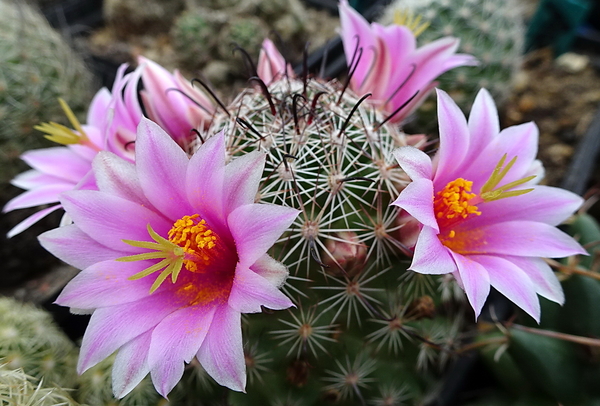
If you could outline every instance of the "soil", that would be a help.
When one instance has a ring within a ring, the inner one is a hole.
[[[597,69],[592,62],[594,56],[588,52],[565,54],[555,60],[551,49],[547,48],[528,53],[525,57],[522,71],[518,75],[515,88],[503,112],[502,127],[533,121],[538,125],[540,131],[539,158],[544,164],[546,171],[545,184],[559,186],[568,168],[577,145],[584,137],[600,105],[600,76]]]

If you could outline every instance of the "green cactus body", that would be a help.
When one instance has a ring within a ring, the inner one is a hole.
[[[521,65],[525,31],[518,0],[497,1],[493,0],[431,0],[427,1],[403,0],[395,0],[385,10],[380,22],[385,25],[393,24],[396,13],[410,13],[421,16],[428,26],[416,40],[421,46],[445,36],[452,36],[460,39],[459,52],[474,55],[478,60],[480,65],[452,69],[439,77],[439,87],[448,92],[464,111],[470,111],[471,104],[480,88],[485,88],[489,90],[498,106],[507,100],[511,90],[513,80]],[[438,123],[435,119],[435,103],[431,101],[422,106],[419,112],[418,129],[432,131],[432,123]]]
[[[38,379],[42,379],[49,385],[57,385],[70,388],[75,387],[76,379],[75,367],[77,354],[76,347],[54,323],[50,315],[44,311],[29,304],[24,304],[8,298],[0,297],[0,357],[9,369],[22,368],[26,374],[31,375]]]
[[[76,406],[79,404],[71,398],[67,390],[59,387],[48,387],[44,386],[44,382],[37,379],[24,373],[22,368],[12,369],[6,364],[3,364],[4,360],[0,359],[0,405],[5,406]]]
[[[151,381],[150,376],[146,376],[130,393],[121,399],[116,399],[113,395],[111,373],[115,356],[113,355],[83,373],[79,378],[79,388],[77,394],[77,398],[80,402],[90,406],[142,406],[165,405],[170,404],[157,393]]]
[[[56,98],[66,98],[75,112],[81,114],[87,107],[92,95],[91,76],[80,56],[74,52],[60,35],[48,23],[43,16],[25,2],[6,0],[0,0],[0,89],[0,157],[1,181],[6,182],[12,178],[20,168],[16,163],[19,155],[26,150],[50,145],[32,127],[38,123],[49,121],[63,121],[64,115]]]
[[[398,257],[403,248],[396,237],[399,230],[397,207],[390,205],[409,180],[394,160],[392,151],[410,140],[394,126],[386,124],[382,115],[339,83],[283,78],[265,87],[247,88],[227,107],[228,113],[219,113],[202,139],[222,130],[226,133],[228,153],[231,159],[255,150],[266,153],[266,164],[255,201],[295,207],[301,211],[295,222],[274,246],[271,255],[289,267],[290,275],[282,289],[295,301],[296,308],[270,314],[249,315],[243,319],[248,379],[247,394],[230,393],[229,400],[234,405],[270,404],[276,405],[355,404],[393,401],[397,403],[422,396],[432,375],[431,368],[445,361],[435,340],[439,338],[444,348],[456,345],[459,329],[434,313],[441,300],[435,288],[406,272],[407,262]],[[432,339],[420,344],[414,337],[422,334]],[[419,359],[421,370],[415,375],[414,367]]]

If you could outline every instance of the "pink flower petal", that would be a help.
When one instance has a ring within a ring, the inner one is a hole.
[[[127,343],[120,348],[115,358],[112,371],[112,385],[114,396],[118,399],[122,398],[134,389],[150,371],[148,365],[147,359],[151,336],[151,331],[147,331]]]
[[[507,256],[505,258],[524,271],[532,282],[535,289],[538,294],[561,305],[564,304],[565,298],[563,290],[559,281],[549,265],[542,258],[534,258]]]
[[[241,317],[239,312],[227,306],[221,306],[216,311],[209,331],[198,352],[197,357],[200,362],[209,375],[219,384],[227,387],[232,390],[237,391],[244,392],[246,383],[246,369],[243,348],[241,325]]]
[[[74,184],[59,183],[51,184],[27,191],[10,200],[3,208],[3,212],[7,212],[18,209],[39,206],[44,204],[55,203],[59,202],[59,197],[61,193],[74,189]]]
[[[292,223],[299,213],[298,210],[282,206],[266,204],[251,204],[239,207],[229,214],[227,221],[232,235],[235,240],[239,258],[239,267],[248,268],[266,253],[266,252]]]
[[[67,284],[57,299],[55,303],[65,306],[82,309],[93,309],[130,303],[147,297],[155,277],[147,277],[137,280],[128,280],[129,277],[156,263],[156,261],[119,262],[112,260],[106,260],[92,265],[82,271]]]
[[[98,189],[103,192],[111,194],[138,203],[152,209],[151,204],[145,196],[139,182],[136,170],[135,165],[109,152],[103,151],[98,154],[93,163],[94,172]]]
[[[477,230],[463,231],[460,226],[456,228],[456,238],[461,239],[460,243],[466,254],[485,254],[508,255],[532,257],[564,257],[579,254],[586,254],[585,250],[571,237],[554,227],[543,223],[522,220],[491,224]]]
[[[40,172],[36,170],[28,170],[18,175],[9,182],[15,186],[26,190],[48,185],[52,183],[63,183],[69,185],[74,186],[74,183],[54,176],[50,174]]]
[[[412,147],[407,146],[398,148],[393,152],[394,156],[404,171],[412,181],[423,178],[431,180],[432,176],[432,165],[430,157],[419,149]]]
[[[174,297],[171,292],[158,292],[131,303],[96,309],[93,314],[83,338],[77,370],[80,374],[98,363],[131,340],[153,328],[163,319],[183,304]]]
[[[254,151],[235,159],[225,167],[224,182],[223,188],[224,190],[224,212],[229,213],[239,206],[254,203],[256,198],[261,177],[263,172],[266,154],[258,151]]]
[[[257,67],[257,72],[258,76],[264,83],[268,85],[274,81],[279,79],[285,75],[292,77],[293,73],[283,57],[279,52],[271,40],[267,38],[263,41],[260,52]]]
[[[502,294],[534,318],[539,323],[541,311],[539,301],[533,283],[526,273],[514,264],[514,263],[500,257],[492,256],[483,256],[473,255],[468,258],[479,263],[485,268],[489,275],[490,284]]]
[[[266,279],[249,269],[237,267],[236,273],[228,302],[230,307],[242,313],[257,313],[262,311],[261,306],[264,306],[270,309],[277,310],[286,309],[294,305],[290,299],[286,296],[275,286],[274,286]]]
[[[78,183],[91,169],[91,161],[82,158],[68,148],[64,147],[54,147],[50,148],[26,151],[21,157],[28,165],[40,172],[46,173],[69,182]]]
[[[456,272],[457,266],[447,248],[441,244],[436,231],[430,227],[424,226],[419,234],[414,253],[413,259],[409,269],[424,274],[443,274]]]
[[[371,31],[370,26],[366,20],[357,12],[349,6],[347,0],[341,0],[339,4],[339,11],[341,30],[342,32],[341,36],[348,66],[351,66],[351,62],[357,63],[355,59],[360,57],[357,67],[352,77],[352,81],[355,90],[359,91],[372,68],[374,57],[367,54],[376,48],[376,41]],[[359,53],[354,54],[357,47],[362,48],[362,58]]]
[[[62,208],[62,205],[58,204],[41,210],[28,217],[24,220],[19,223],[10,230],[7,234],[7,238],[11,238],[27,229],[37,222],[58,209]]]
[[[490,224],[507,221],[523,220],[539,222],[545,223],[551,225],[557,225],[564,221],[582,205],[583,199],[579,196],[563,189],[545,186],[536,186],[534,190],[526,194],[518,196],[483,203],[478,206],[482,214],[469,219],[464,225],[470,229],[476,229]]]
[[[111,92],[106,88],[101,88],[95,95],[90,104],[87,115],[87,124],[93,127],[99,128],[103,128],[104,125],[109,104],[112,97]]]
[[[197,305],[192,307],[185,307],[170,314],[155,327],[152,333],[152,340],[149,346],[148,362],[151,372],[152,381],[158,392],[164,397],[172,390],[184,374],[184,363],[189,363],[200,348],[209,330],[215,311],[215,306],[202,307]]]
[[[474,310],[476,320],[481,312],[483,306],[489,294],[490,288],[490,277],[487,271],[482,265],[466,256],[450,252],[458,268],[458,273],[469,302]]]
[[[469,149],[470,141],[469,131],[466,119],[460,109],[446,93],[438,89],[437,91],[438,101],[438,114],[440,138],[440,147],[438,153],[435,158],[437,165],[435,169],[434,182],[436,189],[441,189],[449,182],[457,178],[457,171],[461,165],[466,154]]]
[[[84,269],[98,262],[99,262],[128,255],[122,251],[113,250],[101,244],[82,231],[77,225],[70,224],[45,232],[38,237],[40,244],[47,250],[61,260],[79,269]]]
[[[507,154],[505,165],[516,156],[517,160],[498,186],[501,186],[513,181],[521,179],[525,176],[535,158],[537,153],[538,137],[538,130],[534,123],[527,123],[506,128],[478,154],[476,159],[466,166],[463,172],[463,177],[468,180],[473,181],[473,190],[476,194],[490,176],[502,157]]]
[[[289,273],[287,267],[282,263],[272,258],[271,256],[264,254],[249,268],[270,282],[274,287],[280,288],[284,283]]]
[[[172,224],[163,217],[142,205],[111,195],[96,191],[83,190],[85,191],[74,191],[63,194],[62,204],[75,223],[81,230],[100,243],[114,250],[128,252],[136,252],[134,248],[121,241],[124,239],[146,241],[151,241],[147,229],[148,223],[160,235],[166,235]]]
[[[183,150],[170,138],[166,132],[153,122],[144,118],[139,123],[136,144],[136,167],[140,183],[145,195],[152,205],[172,220],[179,219],[185,215],[189,215],[194,212],[187,202],[187,198],[184,193],[188,163],[188,158]]]
[[[402,191],[398,197],[392,204],[397,206],[403,209],[420,222],[426,226],[431,228],[439,232],[438,224],[433,209],[433,196],[434,198],[433,184],[429,179],[421,178],[412,182]]]
[[[473,104],[469,117],[468,122],[469,131],[471,135],[471,140],[469,148],[469,152],[465,158],[466,161],[474,160],[482,151],[499,133],[500,129],[498,113],[494,102],[489,92],[485,89],[481,89],[478,93]]]
[[[187,198],[190,203],[213,228],[226,223],[226,218],[227,214],[224,210],[223,197],[225,180],[224,173],[226,155],[225,150],[225,141],[223,132],[220,132],[206,141],[198,151],[194,154],[190,160],[187,172],[186,182]],[[216,232],[221,235],[225,231],[217,229]]]

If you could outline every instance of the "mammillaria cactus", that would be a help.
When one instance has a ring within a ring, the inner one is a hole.
[[[74,388],[76,383],[76,374],[74,370],[77,354],[76,347],[64,333],[54,323],[50,314],[29,304],[21,303],[7,297],[0,297],[0,363],[6,364],[6,368],[11,369],[23,368],[27,375],[31,375],[38,379],[43,379],[47,385],[56,385],[68,388]]]
[[[0,404],[8,406],[78,406],[79,404],[72,399],[68,390],[58,387],[46,386],[44,382],[37,379],[24,373],[22,368],[12,369],[7,366],[0,357]]]
[[[74,111],[80,114],[92,97],[91,76],[82,59],[48,23],[42,15],[25,2],[2,0],[0,5],[0,64],[2,71],[0,78],[0,147],[1,182],[7,182],[14,174],[16,161],[19,154],[25,150],[48,144],[33,134],[33,126],[41,121],[56,121],[63,114],[57,98],[68,98]]]
[[[432,0],[428,1],[396,0],[387,6],[380,20],[382,24],[389,25],[398,22],[400,16],[405,15],[421,16],[426,28],[419,34],[418,41],[423,46],[443,36],[453,36],[460,39],[459,51],[475,56],[479,62],[479,66],[456,68],[439,77],[439,87],[447,91],[464,111],[468,111],[475,96],[480,88],[487,88],[499,107],[506,101],[511,89],[511,84],[521,65],[525,31],[521,8],[518,0],[501,1],[487,0]],[[435,103],[429,102],[420,112],[424,117],[418,121],[422,128],[429,122],[434,122]]]
[[[531,357],[552,380],[549,393],[562,402],[563,393],[553,392],[557,367],[575,351],[540,356],[540,346],[528,347],[529,334],[554,335],[558,333],[503,321],[487,327],[483,309],[493,287],[518,308],[521,321],[545,323],[540,314],[548,302],[563,303],[565,296],[553,269],[587,275],[591,273],[571,264],[585,251],[579,243],[555,227],[581,205],[583,199],[567,191],[538,185],[543,170],[536,158],[538,132],[533,122],[500,130],[497,108],[487,90],[479,91],[468,119],[445,91],[437,90],[440,143],[434,151],[423,135],[406,135],[400,127],[416,95],[427,92],[440,72],[474,61],[469,55],[455,55],[457,39],[446,38],[431,46],[417,49],[410,29],[369,24],[343,1],[340,5],[346,51],[353,50],[348,82],[326,81],[302,72],[296,76],[270,41],[265,42],[249,86],[230,102],[222,102],[201,79],[192,82],[210,92],[215,104],[205,106],[183,82],[148,62],[142,99],[150,119],[138,116],[137,130],[125,145],[136,149],[126,156],[106,150],[94,151],[87,188],[71,187],[58,197],[72,223],[41,234],[40,243],[60,259],[82,270],[64,289],[55,302],[92,315],[82,343],[77,369],[81,373],[100,368],[94,379],[106,389],[110,367],[113,396],[124,399],[133,392],[154,402],[148,383],[175,404],[280,405],[352,405],[429,404],[450,361],[467,350],[496,343],[516,359]],[[190,120],[174,125],[184,110],[166,95],[174,90],[189,107],[208,113],[188,131]],[[564,334],[561,338],[592,345],[600,340]],[[412,56],[411,63],[392,46],[401,42]],[[567,266],[541,257],[570,257]],[[384,85],[395,82],[391,95]],[[466,342],[481,333],[482,341]]]

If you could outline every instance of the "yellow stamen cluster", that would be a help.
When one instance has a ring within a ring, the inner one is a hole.
[[[508,190],[521,185],[535,178],[535,175],[530,176],[516,181],[511,182],[501,187],[497,188],[496,187],[506,175],[515,163],[517,158],[516,156],[504,167],[504,163],[507,157],[506,153],[501,159],[495,168],[490,177],[481,189],[480,196],[484,201],[492,201],[525,194],[533,190],[533,188],[513,191],[506,191]]]
[[[421,34],[424,30],[428,28],[430,24],[429,22],[425,22],[421,23],[422,17],[423,16],[419,15],[415,16],[412,10],[407,9],[403,11],[397,9],[394,14],[394,24],[398,25],[405,26],[410,29],[413,33],[415,37]]]
[[[209,250],[215,247],[217,238],[215,234],[206,225],[205,220],[195,221],[199,217],[198,213],[191,216],[185,216],[175,222],[168,235],[171,242],[181,247],[188,254],[190,259],[184,260],[184,264],[189,271],[194,272],[198,272],[198,261],[202,261],[205,265],[210,262]]]
[[[156,242],[128,240],[122,240],[127,244],[135,247],[154,250],[150,252],[117,258],[117,261],[126,262],[154,259],[162,259],[159,262],[129,277],[130,281],[140,279],[158,271],[162,271],[151,287],[150,293],[152,293],[171,275],[172,283],[175,283],[183,266],[190,272],[198,272],[202,270],[197,266],[210,264],[211,260],[210,250],[217,246],[217,236],[207,226],[204,220],[197,221],[199,215],[195,214],[191,216],[184,216],[175,222],[168,234],[169,239],[163,238],[154,231],[148,223],[147,229],[150,237]]]
[[[89,139],[78,120],[68,105],[63,99],[59,98],[58,100],[65,114],[73,127],[78,132],[76,132],[69,128],[60,124],[53,122],[44,123],[34,126],[34,129],[46,133],[45,138],[57,143],[64,145],[77,144],[89,144]]]
[[[477,206],[469,204],[469,201],[477,195],[471,192],[472,182],[461,178],[450,182],[440,191],[436,195],[434,199],[434,209],[438,221],[445,219],[451,220],[457,218],[465,218],[472,214],[478,215],[482,214],[478,210]]]

